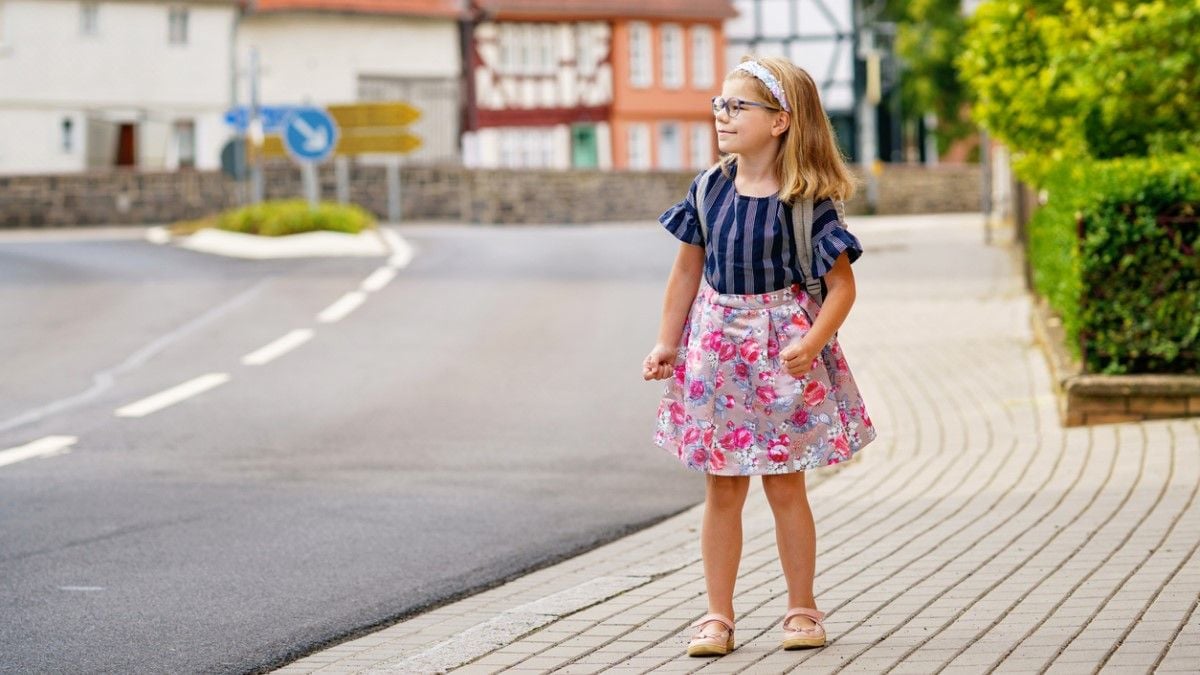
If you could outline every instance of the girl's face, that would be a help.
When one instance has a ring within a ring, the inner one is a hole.
[[[772,127],[781,113],[774,102],[763,100],[756,90],[755,81],[750,78],[738,78],[725,79],[720,97],[725,100],[738,99],[742,101],[770,106],[766,108],[755,105],[743,105],[736,116],[732,116],[729,110],[723,109],[714,114],[719,150],[726,153],[745,153],[766,149],[776,135],[772,131]]]

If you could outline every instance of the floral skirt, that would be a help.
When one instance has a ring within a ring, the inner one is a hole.
[[[790,376],[778,355],[782,348],[807,333],[820,308],[799,285],[764,294],[742,295],[717,293],[706,281],[702,281],[678,346],[674,377],[669,380],[659,406],[655,444],[676,455],[687,467],[715,475],[754,475],[798,472],[846,461],[877,436],[836,336],[814,360],[813,368],[799,379]]]

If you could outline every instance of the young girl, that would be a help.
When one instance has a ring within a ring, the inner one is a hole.
[[[725,78],[721,95],[712,100],[719,148],[725,155],[716,171],[704,171],[694,180],[686,198],[660,216],[660,222],[682,242],[668,280],[658,341],[644,361],[643,379],[669,379],[659,407],[655,443],[676,455],[687,467],[706,473],[706,497],[701,539],[709,612],[691,625],[698,628],[687,649],[688,655],[724,655],[734,648],[733,591],[742,548],[741,512],[752,475],[760,475],[775,520],[777,545],[789,593],[782,626],[782,646],[787,649],[825,645],[824,616],[814,603],[815,528],[805,489],[805,471],[848,460],[877,435],[835,336],[856,297],[851,263],[863,253],[859,241],[842,226],[833,200],[847,200],[855,191],[813,81],[805,71],[782,58],[747,58]],[[792,229],[806,198],[812,200],[812,267],[801,270]],[[805,280],[819,278],[826,294],[821,306],[805,289]]]

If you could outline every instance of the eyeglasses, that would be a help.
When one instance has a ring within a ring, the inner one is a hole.
[[[757,102],[743,100],[739,98],[732,98],[726,99],[719,96],[712,98],[712,107],[713,115],[717,116],[723,109],[730,118],[736,118],[746,106],[758,107],[769,110],[778,111],[782,109],[778,107]]]

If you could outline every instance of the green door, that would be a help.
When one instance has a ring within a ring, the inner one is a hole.
[[[598,156],[596,130],[594,125],[574,125],[572,129],[572,144],[573,164],[574,168],[598,168]]]

